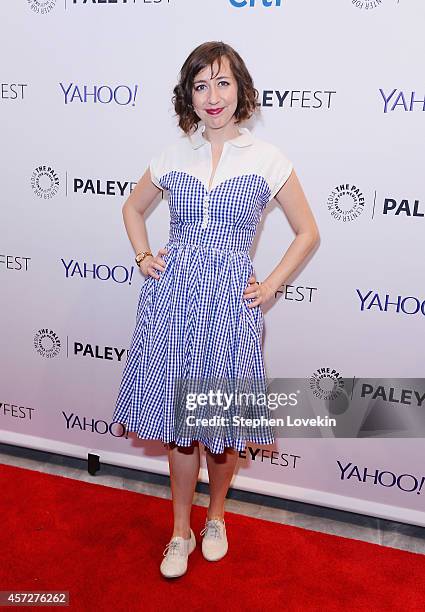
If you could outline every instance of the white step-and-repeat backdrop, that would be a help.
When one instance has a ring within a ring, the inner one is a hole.
[[[425,86],[423,75],[425,6],[422,0],[58,0],[19,0],[3,6],[1,48],[2,188],[0,262],[2,308],[0,321],[2,349],[0,413],[0,441],[82,457],[97,452],[101,461],[168,474],[167,453],[161,442],[139,440],[110,421],[135,321],[138,294],[144,278],[136,268],[120,210],[151,157],[179,135],[170,97],[183,61],[194,47],[208,39],[229,42],[245,59],[263,103],[259,119],[248,127],[257,135],[278,145],[292,160],[318,222],[322,238],[320,248],[277,295],[265,312],[264,355],[269,377],[303,377],[324,394],[326,385],[365,377],[386,378],[368,394],[404,417],[422,406],[423,397],[414,386],[423,373],[425,308],[424,267],[425,192],[423,165]],[[422,438],[367,435],[360,438],[335,438],[328,432],[323,437],[279,438],[274,449],[250,446],[241,454],[234,487],[425,525],[424,447]],[[280,260],[294,235],[280,206],[273,201],[265,213],[251,254],[258,279],[264,278]],[[168,201],[157,199],[146,218],[151,247],[156,251],[168,241]],[[204,459],[201,479],[206,480]]]

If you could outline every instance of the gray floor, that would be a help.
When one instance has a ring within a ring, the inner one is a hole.
[[[225,504],[227,511],[309,529],[325,533],[333,534],[409,551],[425,554],[425,528],[385,520],[264,495],[231,489]],[[86,461],[46,452],[0,444],[0,463],[13,465],[90,482],[94,484],[114,487],[148,494],[164,498],[171,498],[171,494],[168,476],[102,464],[95,476],[88,474]],[[208,485],[198,481],[193,504],[204,507],[208,506]]]

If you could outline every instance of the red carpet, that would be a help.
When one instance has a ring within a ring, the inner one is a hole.
[[[163,578],[159,572],[162,553],[171,535],[172,501],[0,464],[1,504],[1,537],[0,590],[69,590],[72,610],[88,612],[150,611],[189,608],[193,610],[265,610],[282,609],[289,611],[321,610],[327,612],[365,610],[425,610],[425,556],[228,513],[226,519],[229,544],[229,554],[217,564],[204,560],[199,547],[190,555],[187,575],[172,581]],[[193,506],[192,527],[199,542],[199,532],[204,525],[205,509]]]

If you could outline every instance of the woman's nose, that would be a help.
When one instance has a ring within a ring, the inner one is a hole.
[[[210,87],[209,94],[209,103],[213,105],[214,104],[216,104],[219,100],[219,94],[218,92],[213,85]]]

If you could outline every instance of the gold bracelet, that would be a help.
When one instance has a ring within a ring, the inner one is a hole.
[[[145,257],[149,255],[153,256],[153,254],[149,251],[146,251],[137,253],[135,258],[136,264],[137,264],[139,268],[141,263],[145,258]]]

